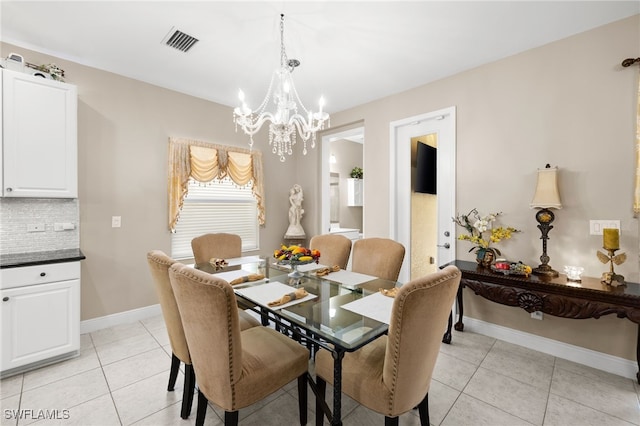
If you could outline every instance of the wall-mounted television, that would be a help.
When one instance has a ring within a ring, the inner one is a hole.
[[[437,194],[437,149],[424,143],[418,141],[417,146],[416,169],[415,192],[431,194]]]

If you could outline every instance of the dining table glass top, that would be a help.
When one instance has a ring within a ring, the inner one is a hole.
[[[290,266],[274,264],[274,258],[268,259],[255,257],[228,259],[228,265],[220,268],[208,263],[193,265],[198,269],[216,275],[230,282],[235,277],[247,277],[253,274],[265,276],[265,278],[233,285],[234,290],[239,301],[247,303],[258,312],[266,312],[312,333],[317,338],[348,351],[353,351],[387,332],[393,302],[393,298],[383,295],[380,289],[390,289],[400,285],[399,283],[348,271],[329,272],[326,276],[318,276],[315,272],[324,265],[312,265],[299,269],[302,275],[300,278],[290,277],[292,270]],[[270,307],[267,302],[274,301],[303,287],[309,296],[280,306]]]

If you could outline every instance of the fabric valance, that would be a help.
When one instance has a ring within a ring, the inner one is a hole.
[[[173,233],[188,190],[188,182],[190,178],[203,183],[210,182],[215,179],[222,179],[228,176],[231,180],[240,186],[244,186],[253,180],[253,194],[257,202],[259,225],[265,225],[265,210],[262,153],[258,151],[179,138],[169,138],[169,166],[168,187],[169,209],[169,229]]]

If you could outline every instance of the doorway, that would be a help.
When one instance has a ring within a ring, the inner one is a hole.
[[[456,175],[455,162],[456,157],[455,142],[455,133],[456,111],[454,106],[444,109],[396,121],[390,123],[390,139],[391,143],[390,158],[390,237],[406,246],[406,252],[399,278],[400,282],[408,282],[411,278],[411,267],[412,257],[411,248],[412,236],[411,209],[412,190],[411,183],[411,152],[412,138],[433,134],[437,141],[437,204],[434,220],[437,224],[436,255],[435,264],[439,266],[455,260],[455,231],[452,220],[455,215],[455,179]],[[428,258],[419,261],[429,262]]]
[[[345,217],[344,210],[347,205],[346,198],[347,196],[346,181],[349,177],[347,172],[339,173],[338,180],[339,184],[345,187],[339,191],[339,199],[343,199],[338,207],[338,215],[333,215],[333,219],[331,212],[332,207],[331,166],[331,148],[332,144],[340,144],[342,140],[360,145],[360,157],[362,157],[362,149],[364,142],[364,127],[359,126],[340,131],[323,134],[321,141],[321,164],[320,168],[321,190],[321,211],[319,228],[321,234],[330,232],[332,225],[336,226],[336,223],[350,224],[349,218]],[[350,207],[351,213],[359,214],[360,218],[359,222],[361,225],[364,212],[364,202],[360,207]],[[363,233],[365,229],[360,229],[359,234]],[[353,164],[357,166],[355,158]],[[361,162],[363,158],[358,159]],[[354,223],[358,223],[357,219]]]

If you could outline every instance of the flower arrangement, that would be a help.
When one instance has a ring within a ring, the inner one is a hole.
[[[320,251],[310,249],[295,245],[292,245],[288,247],[283,244],[279,249],[274,250],[274,257],[278,263],[287,264],[298,264],[315,262],[318,263],[320,256]]]
[[[459,240],[469,241],[474,245],[468,252],[475,250],[479,257],[485,253],[490,251],[494,258],[502,254],[499,249],[489,246],[493,243],[497,243],[505,239],[510,239],[513,233],[521,232],[517,229],[512,227],[493,227],[494,222],[501,213],[492,213],[482,217],[475,208],[465,215],[459,215],[452,219],[453,221],[467,230],[468,234],[462,234],[458,236]],[[489,233],[485,237],[485,232]]]
[[[358,179],[362,179],[363,177],[363,169],[359,167],[354,167],[350,173],[350,177],[353,178]]]

